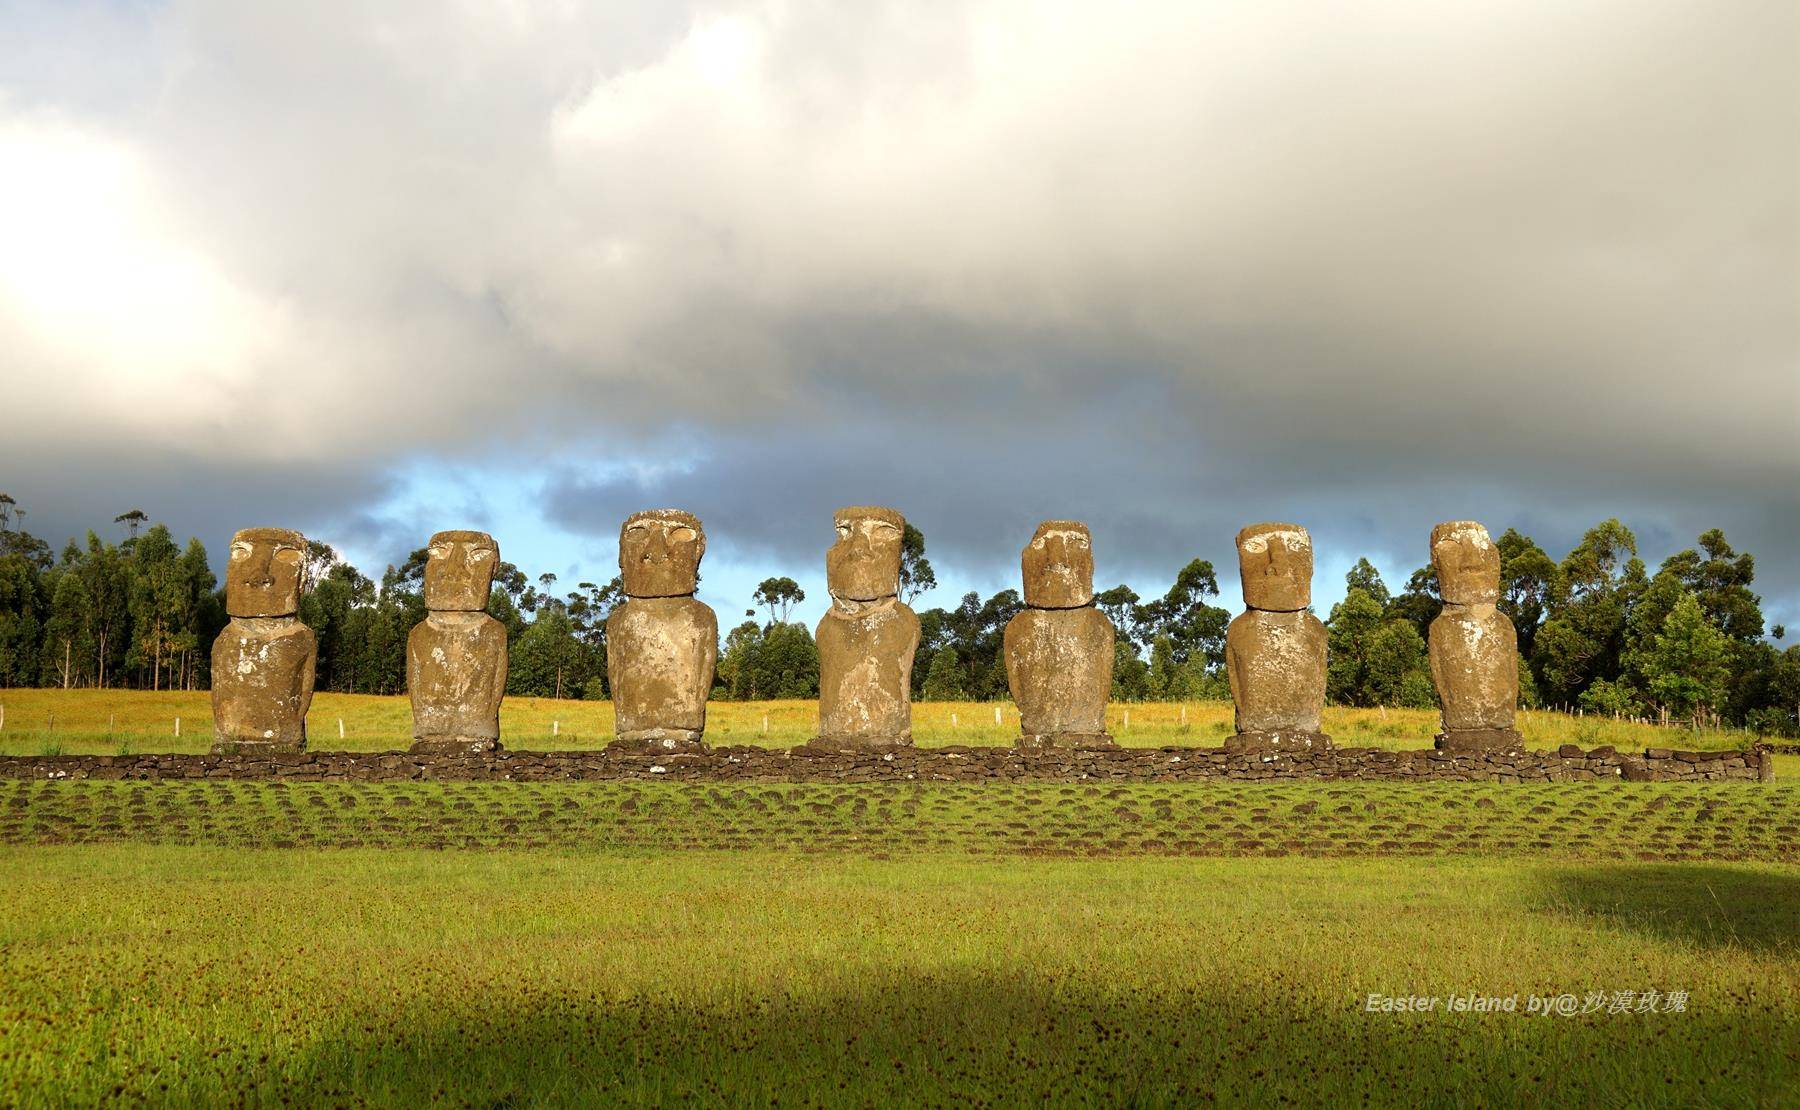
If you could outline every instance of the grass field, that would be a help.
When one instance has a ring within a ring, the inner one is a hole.
[[[17,1106],[100,1102],[516,1105],[580,1102],[751,1104],[1188,1104],[1783,1105],[1800,1086],[1800,872],[1793,867],[1498,860],[1121,859],[1094,861],[923,855],[891,860],[760,851],[672,853],[285,851],[120,846],[0,849],[0,1100]],[[1516,1013],[1366,1012],[1368,994],[1515,998]],[[1530,996],[1568,994],[1593,1013],[1529,1016]],[[1661,993],[1648,1012],[1606,1012],[1621,991]]]
[[[212,716],[208,693],[76,690],[0,689],[6,719],[0,730],[0,754],[40,754],[48,747],[72,754],[117,754],[123,746],[132,751],[206,751],[211,744]],[[1522,711],[1518,725],[1531,747],[1549,748],[1572,742],[1586,746],[1740,748],[1756,738],[1739,730],[1701,732],[1550,712]],[[316,695],[308,718],[309,746],[321,750],[390,750],[410,743],[411,711],[405,696]],[[615,736],[610,702],[509,697],[502,706],[502,737],[507,746],[527,751],[601,747]],[[1113,704],[1108,711],[1108,728],[1121,744],[1218,746],[1233,729],[1230,702]],[[817,732],[817,703],[806,700],[712,703],[708,710],[708,740],[717,745],[742,744],[790,747],[811,740]],[[1018,734],[1019,718],[1013,704],[922,702],[913,706],[915,741],[920,744],[1011,744]],[[1439,726],[1436,710],[1326,708],[1324,726],[1338,745],[1395,749],[1430,747]],[[181,736],[175,736],[175,718],[181,719]]]
[[[1779,763],[1777,783],[1447,783],[1303,782],[864,784],[0,781],[0,1105],[424,1104],[1075,1104],[1790,1105],[1800,1087],[1800,781]],[[204,750],[210,738],[205,695],[8,691],[0,751]],[[311,721],[315,744],[373,750],[405,743],[405,700],[320,695]],[[513,747],[590,747],[610,738],[606,703],[519,700],[505,708]],[[1522,726],[1532,744],[1726,747],[1740,738],[1531,714]],[[1192,704],[1115,707],[1114,730],[1126,744],[1218,744],[1230,707]],[[713,741],[794,744],[811,736],[811,703],[715,704]],[[918,706],[920,742],[1009,743],[1017,717],[975,704]],[[1344,745],[1427,746],[1436,721],[1419,712],[1335,711],[1327,726]],[[1438,997],[1428,1012],[1369,1011],[1369,995]],[[1450,999],[1474,995],[1514,1009],[1449,1011]],[[1532,1013],[1534,998],[1567,996],[1573,1015]],[[184,715],[180,745],[155,722]]]

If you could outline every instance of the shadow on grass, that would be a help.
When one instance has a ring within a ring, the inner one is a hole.
[[[414,1105],[432,1101],[492,1105],[702,1102],[725,1105],[1059,1104],[1164,1106],[1201,1104],[1622,1105],[1720,1100],[1728,1104],[1768,1104],[1800,1080],[1800,1057],[1758,1051],[1792,1031],[1793,1016],[1769,1011],[1679,1015],[1680,1034],[1647,1049],[1644,1021],[1533,1018],[1522,1015],[1365,1014],[1360,996],[1307,1003],[1307,987],[1187,990],[1111,987],[1084,976],[1074,981],[1024,973],[995,977],[973,971],[943,977],[872,972],[875,981],[824,996],[756,998],[701,1004],[666,998],[545,997],[530,1010],[483,1005],[475,995],[378,1023],[350,1021],[303,1056],[275,1060],[253,1082],[303,1103],[360,1102]]]
[[[1800,872],[1779,873],[1760,868],[1696,863],[1596,865],[1552,871],[1548,875],[1549,890],[1559,909],[1584,918],[1601,918],[1619,926],[1661,938],[1711,948],[1737,946],[1749,951],[1788,954],[1800,953]]]

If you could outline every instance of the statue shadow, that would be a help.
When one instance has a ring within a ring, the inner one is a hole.
[[[1800,955],[1800,871],[1779,872],[1750,866],[1674,864],[1596,865],[1552,871],[1547,878],[1554,908],[1578,918],[1602,920],[1646,935],[1707,948],[1739,947],[1747,951],[1785,955]]]

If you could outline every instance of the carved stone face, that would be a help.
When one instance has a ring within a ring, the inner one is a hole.
[[[826,555],[828,590],[835,599],[872,602],[898,594],[904,518],[895,510],[879,507],[849,507],[835,513],[837,539]]]
[[[493,576],[499,561],[498,546],[490,535],[482,532],[453,530],[436,533],[428,543],[428,557],[424,574],[424,597],[427,608],[436,611],[485,611],[489,598]]]
[[[1094,568],[1089,528],[1077,521],[1045,521],[1039,525],[1032,539],[1022,552],[1022,564],[1025,604],[1034,608],[1077,608],[1090,604],[1094,600],[1093,583]]]
[[[648,510],[634,514],[623,523],[620,536],[620,565],[624,589],[628,596],[639,598],[688,596],[697,591],[699,567],[706,546],[701,520],[691,514],[678,510]]]
[[[227,613],[233,617],[278,617],[296,614],[299,606],[306,541],[300,532],[278,528],[251,528],[238,531],[232,539],[227,570]]]
[[[1437,524],[1431,532],[1431,558],[1438,577],[1440,597],[1447,604],[1465,605],[1497,602],[1501,567],[1500,553],[1482,524],[1472,521],[1454,521]]]
[[[1312,546],[1309,533],[1298,524],[1271,522],[1248,526],[1237,534],[1243,595],[1247,608],[1269,611],[1297,611],[1310,605],[1310,583],[1313,567]]]

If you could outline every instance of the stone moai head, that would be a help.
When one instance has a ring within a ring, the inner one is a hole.
[[[290,617],[298,612],[306,545],[303,535],[297,531],[279,528],[251,528],[237,531],[231,543],[227,572],[227,614],[232,617]]]
[[[1239,554],[1243,596],[1249,609],[1283,612],[1301,611],[1310,604],[1310,582],[1313,569],[1313,554],[1310,536],[1305,528],[1293,523],[1270,522],[1251,525],[1241,530],[1235,538]]]
[[[487,608],[493,577],[499,561],[499,550],[493,538],[487,533],[476,531],[450,530],[433,535],[428,544],[424,580],[424,599],[428,610],[439,611],[481,611]]]
[[[897,511],[882,507],[861,506],[839,509],[835,515],[837,539],[826,555],[828,589],[834,599],[851,601],[876,601],[897,595],[905,520]]]
[[[1447,604],[1466,605],[1497,602],[1500,590],[1501,558],[1485,527],[1475,521],[1454,521],[1437,524],[1431,532],[1431,559],[1438,578],[1440,598]]]
[[[1022,564],[1025,605],[1034,608],[1057,609],[1078,608],[1090,604],[1094,600],[1093,581],[1094,568],[1090,532],[1086,525],[1078,521],[1054,520],[1041,522],[1022,554]]]
[[[627,518],[621,527],[619,550],[620,566],[625,594],[635,598],[680,597],[697,592],[699,568],[705,549],[705,538],[701,520],[688,512],[671,509],[641,511]]]

